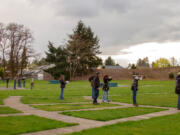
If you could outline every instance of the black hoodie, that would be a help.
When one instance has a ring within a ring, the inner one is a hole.
[[[179,74],[176,78],[176,85],[175,92],[176,94],[180,94],[180,76]]]

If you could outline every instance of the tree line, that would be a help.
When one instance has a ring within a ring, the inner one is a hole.
[[[169,58],[171,59],[164,58],[160,58],[155,61],[151,63],[149,61],[148,57],[146,57],[142,59],[141,58],[137,60],[137,63],[135,64],[130,64],[129,63],[128,68],[134,69],[139,68],[163,68],[172,67],[179,66],[178,63],[177,59],[176,59],[173,57]]]
[[[23,75],[23,70],[27,67],[29,58],[32,57],[33,53],[34,52],[32,47],[33,37],[31,31],[23,25],[15,23],[11,23],[6,25],[2,23],[0,23],[0,58],[1,76],[7,77],[8,76],[13,78],[19,75]]]
[[[178,60],[173,57],[169,58],[171,59],[164,58],[160,58],[155,61],[151,63],[149,61],[148,57],[144,57],[146,58],[139,58],[135,64],[134,63],[130,64],[129,64],[127,68],[131,69],[142,68],[161,68],[172,67],[179,66],[178,64]],[[115,64],[115,60],[110,57],[112,56],[109,56],[105,61],[104,65],[105,64],[106,65],[115,66],[119,64]]]

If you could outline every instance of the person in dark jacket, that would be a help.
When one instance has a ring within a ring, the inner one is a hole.
[[[138,88],[138,81],[141,80],[142,80],[142,76],[139,76],[139,74],[137,72],[136,75],[133,76],[133,82],[131,88],[133,95],[133,104],[134,106],[138,106],[137,101],[136,103],[136,99]]]
[[[109,81],[110,81],[113,79],[107,75],[105,75],[103,79],[104,83],[103,88],[104,94],[103,92],[102,102],[106,101],[105,100],[105,97],[107,97],[106,100],[107,102],[111,102],[110,101],[108,97],[109,89]]]
[[[99,97],[99,91],[100,85],[99,74],[101,73],[97,72],[93,80],[94,93],[93,104],[98,105],[99,103],[97,101],[98,95]]]
[[[90,84],[91,82],[92,92],[92,99],[94,99],[94,92],[95,94],[94,90],[95,92],[94,87],[94,80],[95,76],[91,76],[89,79]]]
[[[30,82],[31,87],[31,91],[33,89],[34,85],[34,78],[31,78],[31,84]]]
[[[10,78],[8,76],[6,79],[6,88],[9,88],[9,82]]]
[[[66,84],[64,77],[64,75],[61,75],[60,82],[61,91],[60,96],[60,100],[63,100],[65,98],[63,97],[64,91]]]
[[[180,110],[180,72],[179,72],[176,78],[176,85],[175,92],[178,96],[178,102],[177,109]]]
[[[18,88],[21,88],[21,79],[22,78],[18,77]]]
[[[16,89],[17,77],[14,77],[14,91]]]

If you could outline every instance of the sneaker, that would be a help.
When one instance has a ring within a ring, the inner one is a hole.
[[[177,108],[177,110],[180,110],[180,108]]]
[[[107,102],[111,102],[111,100],[107,100]]]

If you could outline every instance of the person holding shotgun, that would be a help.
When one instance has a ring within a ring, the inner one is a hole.
[[[137,74],[133,75],[133,82],[131,87],[133,98],[133,105],[137,107],[138,105],[136,101],[136,99],[138,88],[138,81],[143,79],[143,76],[140,76],[139,73],[135,73]]]
[[[108,102],[110,102],[110,101],[108,97],[109,91],[109,82],[113,79],[107,75],[105,75],[103,79],[104,83],[103,88],[104,94],[103,92],[102,102],[104,102],[105,100],[105,96],[106,98],[107,103]]]

